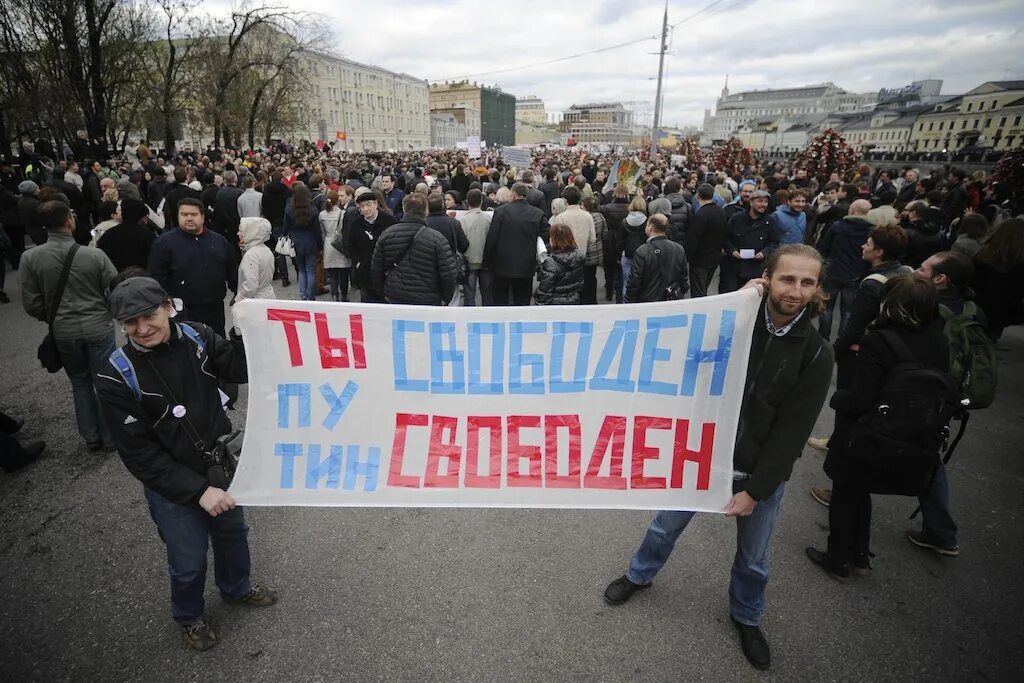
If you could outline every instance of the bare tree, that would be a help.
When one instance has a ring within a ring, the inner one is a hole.
[[[199,0],[155,0],[157,24],[159,28],[159,37],[149,45],[148,62],[152,76],[151,81],[154,87],[156,117],[163,137],[163,148],[170,150],[175,149],[176,139],[174,128],[183,105],[181,96],[186,87],[196,48],[203,37],[199,29],[195,11]]]

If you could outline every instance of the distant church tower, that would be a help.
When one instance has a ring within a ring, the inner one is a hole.
[[[721,98],[723,99],[729,96],[728,81],[728,73],[725,79],[725,83],[723,88],[721,92]]]

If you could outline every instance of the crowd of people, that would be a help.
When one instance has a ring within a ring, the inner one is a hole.
[[[460,152],[353,154],[307,144],[257,151],[217,150],[161,154],[140,143],[129,159],[49,161],[25,146],[17,165],[0,161],[0,236],[9,264],[18,271],[24,309],[49,325],[72,385],[79,432],[91,451],[117,451],[144,486],[152,515],[168,547],[174,616],[188,645],[204,650],[217,642],[203,611],[206,536],[213,536],[220,591],[229,600],[262,607],[277,601],[273,590],[251,581],[244,518],[228,492],[207,480],[202,448],[232,429],[219,406],[231,407],[235,385],[247,380],[242,341],[225,318],[225,301],[275,297],[295,279],[300,299],[387,304],[458,306],[588,305],[603,300],[623,304],[676,300],[758,286],[763,298],[755,331],[735,453],[735,494],[725,513],[738,519],[737,550],[730,589],[730,611],[748,660],[766,669],[771,655],[760,624],[768,575],[767,550],[790,472],[805,443],[828,452],[824,469],[833,486],[811,492],[830,512],[828,549],[806,551],[830,576],[844,581],[870,572],[870,494],[884,491],[887,474],[869,470],[852,434],[908,358],[953,379],[981,407],[994,379],[990,353],[1006,326],[1024,323],[1024,224],[982,181],[955,168],[931,173],[865,167],[819,179],[785,162],[728,169],[673,167],[667,155],[651,159],[561,150],[539,150],[530,168],[510,168],[497,153],[473,161]],[[949,557],[960,552],[945,469],[940,463],[898,492],[921,497],[923,528],[908,534],[911,543]],[[650,584],[694,514],[662,511],[652,523],[626,574],[607,587],[605,600],[619,605]],[[3,468],[23,467],[40,455],[40,443],[22,447],[12,435],[17,423],[4,417]],[[837,367],[835,432],[829,437],[810,435]],[[970,330],[975,323],[983,333],[951,347],[949,329]],[[190,427],[164,434],[167,411]],[[129,342],[116,350],[113,319],[121,324]],[[614,172],[626,160],[640,170],[627,178]]]

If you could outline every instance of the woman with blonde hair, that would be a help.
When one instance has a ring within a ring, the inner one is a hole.
[[[637,248],[646,242],[647,237],[645,230],[648,214],[648,205],[642,194],[638,191],[629,203],[627,214],[618,227],[617,249],[621,254],[621,291],[617,292],[617,300],[621,301],[620,296],[624,298],[626,282],[628,282],[632,266],[632,258]]]

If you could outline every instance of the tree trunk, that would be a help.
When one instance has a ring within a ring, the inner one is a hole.
[[[267,84],[265,83],[256,91],[253,103],[250,108],[248,120],[248,142],[250,149],[255,149],[255,123],[258,108]]]

